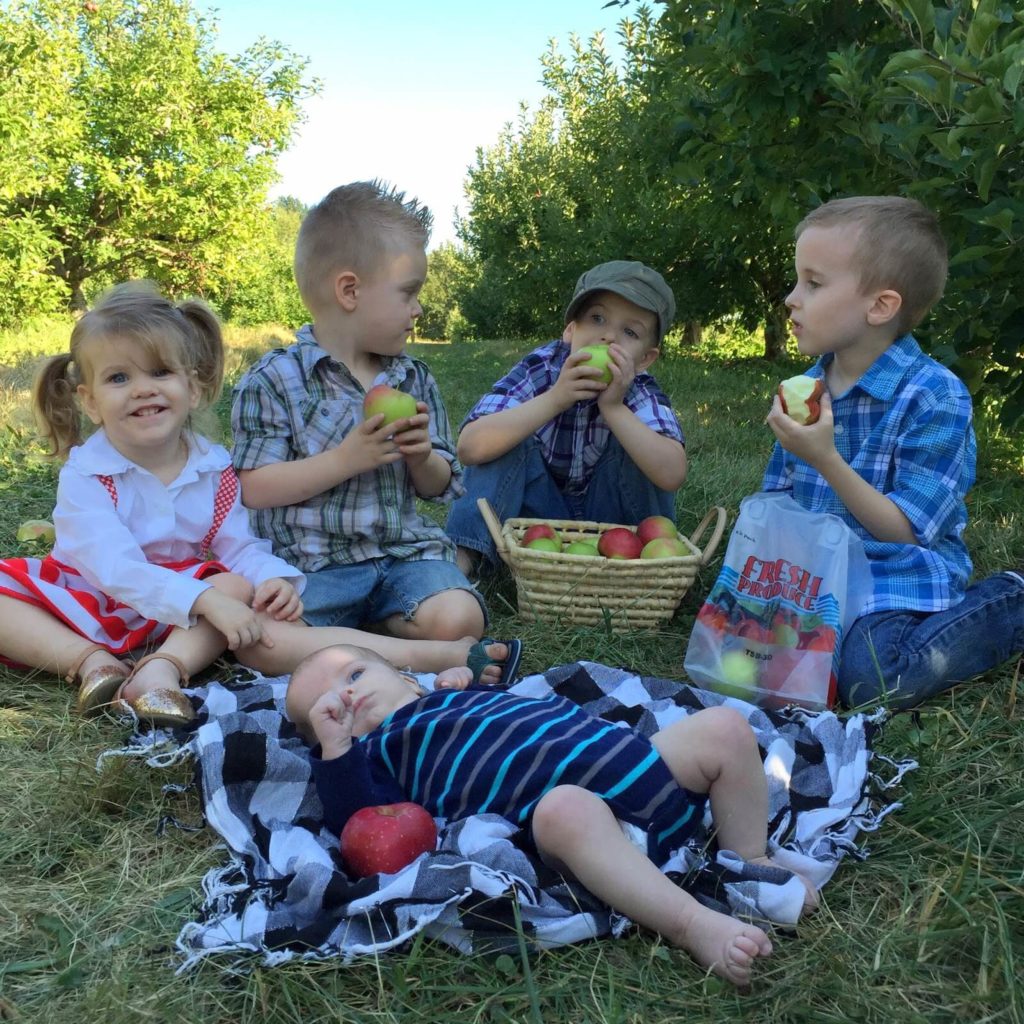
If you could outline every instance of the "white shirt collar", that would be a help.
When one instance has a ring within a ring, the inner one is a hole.
[[[68,464],[78,472],[86,476],[103,475],[115,476],[133,471],[149,475],[147,471],[127,458],[114,448],[101,427],[82,444],[72,449],[68,458]],[[189,449],[189,457],[177,481],[184,483],[188,482],[202,472],[225,469],[231,462],[225,449],[200,436],[189,432],[185,434]]]

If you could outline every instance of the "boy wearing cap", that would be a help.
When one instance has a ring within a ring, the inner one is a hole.
[[[457,454],[465,469],[465,494],[452,503],[446,529],[458,548],[459,566],[468,573],[482,557],[493,564],[497,553],[476,505],[478,498],[487,498],[501,521],[513,516],[635,524],[652,514],[674,518],[674,494],[686,478],[687,462],[683,434],[669,401],[647,370],[655,361],[675,311],[674,296],[661,275],[640,262],[612,261],[587,270],[580,278],[566,312],[563,336],[529,353],[475,405],[462,425]],[[583,349],[593,346],[608,347],[610,383]]]

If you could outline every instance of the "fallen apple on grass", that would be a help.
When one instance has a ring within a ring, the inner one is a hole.
[[[417,414],[417,405],[415,397],[409,394],[382,384],[372,387],[365,395],[363,406],[364,416],[367,420],[380,413],[385,417],[381,425],[388,425],[399,420],[411,418]]]
[[[656,537],[644,545],[640,557],[646,559],[652,559],[676,557],[681,557],[689,553],[685,545],[675,537]]]
[[[823,379],[809,377],[805,375],[798,375],[782,381],[778,389],[783,411],[799,424],[808,425],[816,423],[820,415],[820,401],[825,389]]]
[[[636,534],[644,544],[659,538],[678,540],[678,533],[675,523],[666,516],[656,515],[645,518],[637,525]]]
[[[643,549],[644,545],[634,532],[625,527],[614,527],[603,532],[598,540],[598,550],[600,554],[611,559],[634,559],[639,557]]]
[[[602,371],[601,381],[606,384],[611,383],[613,377],[610,365],[612,360],[608,347],[604,345],[590,345],[579,348],[578,353],[588,353],[591,358],[582,365],[596,367]]]
[[[343,827],[340,838],[340,848],[343,861],[350,872],[360,878],[379,873],[394,873],[411,863],[419,856],[436,848],[437,828],[433,818],[425,808],[413,802],[403,802],[394,804],[365,807],[354,813]]]
[[[50,521],[32,519],[26,521],[19,526],[16,535],[17,542],[21,543],[31,541],[38,541],[52,544],[55,539],[55,527]]]

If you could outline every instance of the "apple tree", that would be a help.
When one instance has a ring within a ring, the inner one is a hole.
[[[25,290],[35,287],[43,304],[59,300],[71,310],[84,307],[87,291],[128,275],[150,276],[171,291],[216,292],[240,270],[246,250],[266,227],[264,204],[278,155],[287,147],[300,117],[299,103],[316,85],[304,80],[305,62],[280,45],[261,39],[237,57],[216,51],[212,25],[182,0],[98,0],[80,5],[51,0],[17,0],[0,8],[0,134],[3,168],[18,164],[0,188],[0,267],[4,288],[20,289],[23,303],[33,299]]]

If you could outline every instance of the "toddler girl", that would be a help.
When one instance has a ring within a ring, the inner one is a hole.
[[[228,452],[191,430],[192,411],[216,401],[223,379],[223,344],[219,321],[202,302],[171,303],[146,282],[117,285],[74,326],[69,352],[47,360],[37,379],[32,400],[53,455],[67,460],[60,473],[54,519],[57,540],[49,557],[0,559],[0,654],[3,660],[64,675],[68,682],[79,680],[77,709],[89,715],[114,702],[150,726],[187,724],[195,714],[181,687],[228,648],[245,664],[273,675],[289,671],[307,654],[331,643],[361,643],[380,648],[385,656],[430,672],[461,663],[473,652],[482,666],[501,645],[473,640],[430,643],[379,638],[349,629],[310,629],[300,622],[303,574],[272,554],[270,543],[252,535]],[[83,441],[80,409],[98,429]],[[139,651],[146,655],[132,664],[123,656]],[[501,666],[481,669],[494,675]]]

